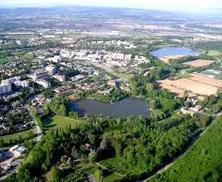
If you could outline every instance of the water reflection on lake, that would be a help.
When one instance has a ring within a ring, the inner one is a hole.
[[[82,116],[87,115],[102,115],[116,117],[138,116],[140,116],[149,117],[148,106],[148,105],[146,101],[141,99],[133,98],[127,98],[118,102],[112,103],[106,103],[93,100],[89,99],[80,100],[78,101],[74,101],[70,102],[70,109],[75,112],[80,112],[78,113]]]
[[[167,48],[164,48],[160,49],[150,52],[151,55],[156,57],[160,57],[175,56],[179,55],[188,56],[198,56],[199,54],[199,52],[194,50],[190,48],[184,47],[171,47]]]

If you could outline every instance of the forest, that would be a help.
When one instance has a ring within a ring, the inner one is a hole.
[[[99,179],[106,181],[127,181],[144,177],[160,168],[165,163],[173,159],[177,155],[181,153],[187,145],[191,142],[193,138],[200,130],[199,123],[203,120],[211,120],[206,116],[197,116],[193,117],[182,115],[178,115],[177,119],[173,118],[168,120],[161,125],[150,120],[141,117],[119,118],[95,117],[85,117],[80,127],[73,128],[69,127],[64,130],[52,130],[47,133],[40,142],[32,149],[24,163],[19,169],[17,174],[7,179],[6,181],[11,181],[15,180],[19,182],[38,181],[83,181],[87,179],[87,174],[92,173]]]
[[[222,148],[221,144],[222,136],[221,132],[222,126],[222,117],[219,117],[212,125],[203,137],[195,144],[188,150],[187,154],[178,160],[169,170],[153,179],[152,182],[166,181],[167,182],[177,181],[179,175],[180,177],[180,181],[191,181],[204,182],[204,181],[208,182],[221,181],[222,175],[222,154],[221,152]],[[193,162],[186,162],[191,161]]]

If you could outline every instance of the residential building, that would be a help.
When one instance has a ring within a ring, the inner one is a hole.
[[[32,74],[28,76],[30,77],[34,80],[33,81],[39,80],[37,79],[42,79],[48,77],[48,75],[47,71],[46,71],[42,69],[38,70],[37,70]]]
[[[61,61],[61,57],[59,56],[53,56],[55,57],[51,57],[47,59],[49,62],[58,63],[62,62]]]
[[[12,84],[17,81],[20,81],[20,77],[14,77],[4,80],[2,80],[1,84],[8,84],[8,83]]]
[[[25,80],[23,81],[17,81],[13,83],[17,86],[18,86],[26,88],[29,87],[29,81]]]
[[[56,73],[56,66],[54,65],[50,65],[46,67],[46,71],[50,74],[52,75]]]
[[[0,94],[6,94],[12,91],[11,84],[9,83],[3,83],[5,84],[1,84],[0,87]]]
[[[61,82],[65,82],[65,79],[66,81],[65,75],[61,75],[57,74],[52,76],[54,77],[52,78],[54,78]]]
[[[44,79],[39,79],[35,81],[37,82],[36,83],[42,86],[47,89],[51,87],[51,83],[48,81]]]

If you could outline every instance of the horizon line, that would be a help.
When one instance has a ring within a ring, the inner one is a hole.
[[[180,13],[185,15],[189,15],[208,16],[221,16],[222,14],[222,12],[218,9],[214,11],[212,10],[204,13],[192,11],[188,11],[180,10],[181,9],[176,10],[170,9],[172,10],[167,10],[156,8],[151,9],[153,8],[134,7],[116,6],[111,6],[87,5],[81,5],[75,4],[77,5],[43,5],[45,6],[37,5],[29,6],[21,5],[15,6],[11,5],[7,6],[0,6],[0,9],[39,9],[44,9],[63,8],[73,8],[77,7],[86,8],[109,8],[120,9],[137,10],[141,10],[146,11],[144,10],[151,11],[156,11],[170,13]]]

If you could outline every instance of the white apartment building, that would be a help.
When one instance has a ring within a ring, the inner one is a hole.
[[[35,81],[37,82],[36,83],[42,86],[47,89],[51,87],[51,83],[48,81],[44,79],[39,79]]]
[[[23,81],[17,81],[13,83],[17,86],[20,86],[25,88],[29,87],[29,81],[25,80]]]
[[[50,65],[46,67],[46,71],[50,74],[52,75],[56,73],[56,69],[55,65]]]
[[[11,84],[9,83],[3,83],[5,84],[1,84],[0,87],[0,94],[6,94],[12,91]]]

